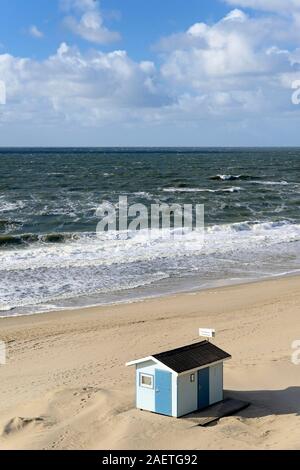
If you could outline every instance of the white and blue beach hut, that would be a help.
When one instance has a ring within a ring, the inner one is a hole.
[[[136,408],[168,416],[180,417],[205,408],[223,400],[223,362],[231,358],[229,354],[208,341],[201,342],[143,358],[126,364],[126,366],[136,366]]]

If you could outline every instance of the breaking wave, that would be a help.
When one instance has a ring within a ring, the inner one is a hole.
[[[11,234],[0,235],[0,248],[3,247],[16,246],[21,245],[25,246],[34,243],[47,243],[51,244],[58,243],[63,243],[69,240],[76,240],[81,235],[77,233],[60,233],[38,234],[32,234],[28,233],[30,234],[10,235]]]
[[[194,288],[193,279],[197,279],[197,288],[227,279],[256,278],[294,271],[300,267],[300,219],[299,215],[300,181],[299,150],[248,150],[196,149],[192,152],[181,149],[170,150],[158,149],[94,149],[45,149],[12,151],[5,149],[0,151],[1,170],[0,175],[0,310],[7,311],[7,315],[23,312],[23,306],[57,305],[60,299],[73,299],[77,305],[87,305],[100,303],[107,296],[114,301],[121,301],[140,292],[142,297],[150,291],[156,293],[179,292],[184,278],[188,289]],[[146,204],[149,211],[151,203],[205,204],[205,238],[196,232],[180,234],[171,231],[109,232],[97,237],[95,231],[100,216],[111,207],[119,209],[119,195],[127,196],[129,204]]]
[[[269,258],[279,259],[279,253],[286,253],[287,247],[300,240],[300,225],[287,222],[248,222],[223,225],[212,225],[205,230],[204,238],[197,232],[187,232],[174,237],[174,231],[163,230],[129,232],[123,240],[118,232],[109,232],[98,238],[95,233],[55,234],[40,236],[31,236],[32,244],[28,243],[28,238],[23,235],[23,239],[27,240],[27,246],[23,250],[13,246],[9,249],[1,251],[1,262],[0,266],[1,278],[0,310],[5,311],[31,305],[36,305],[68,299],[107,293],[113,294],[153,285],[170,278],[183,278],[197,272],[201,277],[210,276],[216,269],[216,275],[220,276],[220,269],[232,269],[232,262],[236,259],[237,267],[246,262],[251,266],[257,262],[257,272]],[[288,270],[281,265],[282,272]],[[253,260],[253,252],[257,254]]]
[[[178,192],[179,193],[222,193],[226,192],[231,193],[238,192],[243,190],[243,188],[239,187],[232,187],[219,189],[199,188],[180,188],[173,187],[169,188],[164,188],[163,191],[165,192],[174,193]]]
[[[258,179],[258,177],[254,177],[250,175],[242,175],[244,174],[238,175],[225,175],[227,174],[221,175],[217,175],[210,177],[210,180],[217,181],[228,181],[245,180],[249,180]]]

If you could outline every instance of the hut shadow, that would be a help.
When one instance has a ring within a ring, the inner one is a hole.
[[[240,391],[226,390],[224,393],[224,398],[232,398],[250,403],[250,406],[240,412],[235,413],[235,416],[238,416],[246,418],[255,418],[264,417],[272,415],[284,415],[293,414],[300,415],[300,387],[291,387],[281,390],[268,390],[246,391]]]

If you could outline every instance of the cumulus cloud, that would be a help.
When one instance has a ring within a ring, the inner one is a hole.
[[[63,42],[55,53],[43,61],[15,57],[9,54],[0,54],[0,75],[7,83],[7,105],[0,116],[0,122],[15,123],[23,120],[60,126],[66,122],[72,122],[81,127],[114,124],[145,126],[179,125],[194,126],[198,123],[233,122],[240,127],[242,120],[281,119],[290,120],[292,115],[299,115],[299,109],[291,104],[291,83],[299,77],[300,55],[294,30],[289,19],[267,14],[259,17],[253,17],[237,7],[219,21],[213,24],[198,22],[191,25],[186,31],[163,38],[157,46],[159,54],[157,64],[149,60],[134,61],[123,49],[105,53],[98,50],[84,52]],[[87,0],[68,0],[63,7],[81,13],[98,11],[98,4]]]
[[[216,79],[228,82],[228,78],[236,80],[235,87],[239,85],[239,81],[244,81],[246,77],[267,75],[276,71],[278,59],[274,60],[267,51],[272,45],[277,33],[273,23],[271,24],[266,18],[253,20],[240,10],[235,9],[218,22],[210,26],[204,23],[197,23],[193,25],[183,34],[178,37],[162,40],[162,47],[169,52],[165,56],[165,61],[162,67],[162,73],[165,78],[182,84],[190,89],[201,89],[212,86],[209,80]],[[281,66],[289,67],[288,57],[280,57],[285,63]]]
[[[300,15],[300,0],[223,0],[228,4],[232,6],[246,7],[255,10],[260,10],[264,12],[276,14],[285,17],[289,17],[291,22],[288,27],[288,29],[294,31],[294,36],[297,36],[299,41]],[[298,36],[296,33],[297,30]]]
[[[118,50],[108,53],[96,51],[83,54],[75,47],[69,47],[66,43],[62,43],[56,53],[43,62],[39,62],[31,59],[17,58],[7,54],[0,55],[0,75],[8,85],[8,100],[10,104],[4,111],[1,119],[17,121],[31,114],[33,119],[59,120],[64,119],[78,121],[83,125],[100,125],[105,121],[119,120],[130,114],[134,117],[135,110],[151,107],[160,107],[165,99],[161,94],[156,82],[156,76],[157,72],[154,63],[145,61],[139,63],[130,59],[125,51]]]
[[[104,24],[103,16],[100,9],[100,5],[99,1],[93,0],[64,0],[62,4],[63,9],[71,13],[64,18],[64,25],[75,34],[88,41],[99,44],[104,44],[120,40],[120,34],[117,32],[109,30]]]
[[[274,16],[252,17],[239,9],[234,9],[219,21],[211,25],[204,23],[195,23],[182,33],[163,38],[157,47],[161,50],[164,59],[161,68],[161,75],[172,91],[174,100],[172,111],[189,119],[189,115],[195,119],[203,117],[212,118],[244,119],[250,116],[267,116],[271,118],[280,113],[282,117],[298,110],[292,107],[290,101],[292,81],[298,76],[299,62],[296,46],[299,32],[290,19]]]

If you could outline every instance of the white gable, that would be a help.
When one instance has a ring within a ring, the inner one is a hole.
[[[141,365],[150,361],[152,361],[157,364],[158,364],[160,368],[167,371],[172,372],[172,374],[178,375],[175,371],[170,368],[154,357],[153,356],[149,356],[147,357],[133,361],[126,363],[126,367]]]

